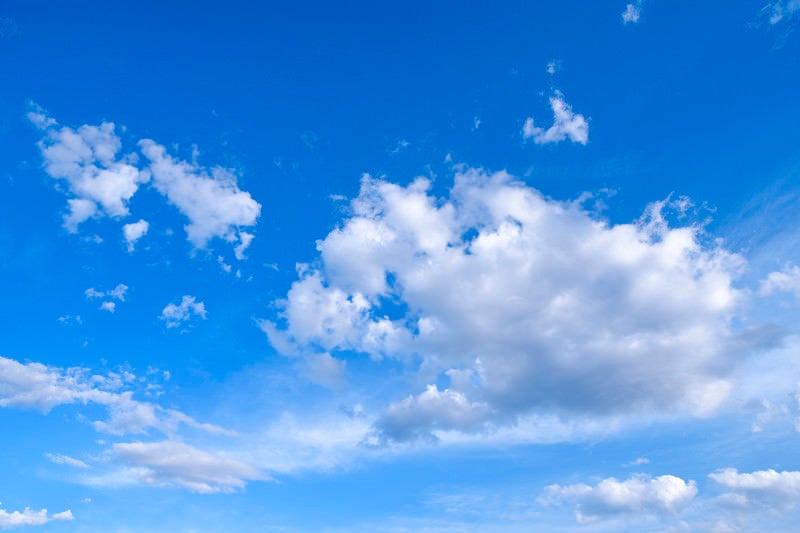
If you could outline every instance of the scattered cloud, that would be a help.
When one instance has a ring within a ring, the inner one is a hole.
[[[656,515],[673,515],[679,512],[694,499],[698,492],[695,481],[687,481],[672,475],[663,475],[654,478],[646,475],[635,475],[626,480],[620,481],[612,477],[604,479],[596,485],[576,484],[564,486],[556,485],[548,486],[538,501],[542,505],[550,505],[566,503],[576,503],[575,513],[577,521],[581,523],[588,523],[607,518],[623,515],[635,516]]]
[[[214,434],[231,434],[231,432],[217,426],[198,422],[180,411],[163,408],[155,404],[133,399],[134,391],[125,387],[138,381],[111,372],[105,375],[93,374],[86,368],[76,367],[64,369],[31,362],[24,364],[12,359],[0,357],[0,408],[34,409],[46,413],[58,406],[95,404],[105,407],[108,415],[106,419],[93,421],[92,426],[98,431],[119,435],[131,433],[136,434],[146,433],[152,428],[167,434],[173,434],[181,424]]]
[[[141,186],[149,182],[190,220],[186,228],[188,240],[197,248],[205,248],[211,239],[218,238],[237,244],[236,253],[239,258],[253,239],[253,234],[241,231],[242,227],[255,226],[262,206],[247,192],[240,190],[234,172],[220,167],[205,168],[196,163],[178,160],[167,154],[164,147],[149,139],[140,140],[137,145],[149,164],[142,164],[137,153],[121,155],[122,143],[112,122],[103,122],[99,126],[83,125],[76,129],[62,126],[38,105],[31,103],[27,119],[45,134],[38,144],[44,159],[44,169],[47,174],[66,183],[68,211],[64,218],[64,228],[75,234],[80,224],[91,218],[106,216],[121,218],[129,215],[129,202]],[[135,242],[147,232],[149,226],[145,220],[124,225],[123,231],[129,250],[133,249]]]
[[[221,167],[205,168],[191,162],[177,160],[167,154],[165,148],[151,140],[146,139],[139,142],[139,147],[150,163],[149,167],[155,188],[161,193],[189,219],[189,224],[185,228],[189,240],[196,248],[205,248],[212,238],[221,238],[227,242],[240,244],[251,241],[253,236],[244,237],[238,228],[254,226],[260,214],[261,206],[248,192],[239,189],[235,175],[230,171]]]
[[[399,437],[458,429],[476,431],[484,420],[503,425],[528,415],[599,416],[664,412],[706,415],[717,409],[733,385],[729,372],[743,350],[729,324],[744,295],[732,285],[743,269],[743,259],[703,236],[702,226],[687,223],[672,227],[667,219],[680,217],[682,205],[666,200],[649,205],[640,219],[632,223],[611,225],[583,209],[580,203],[553,201],[504,172],[489,174],[479,169],[461,168],[447,199],[429,195],[430,182],[421,177],[406,187],[366,176],[359,195],[351,204],[351,215],[318,243],[319,261],[313,266],[303,265],[285,299],[277,302],[280,323],[260,322],[276,350],[285,354],[355,352],[406,362],[421,361],[417,380],[450,385],[430,387],[390,406],[382,420],[382,428]]]
[[[35,511],[26,507],[22,512],[18,511],[8,512],[0,507],[0,530],[26,526],[37,526],[46,524],[51,521],[72,520],[73,516],[71,510],[67,510],[62,512],[49,515],[46,509]]]
[[[800,471],[786,471],[778,472],[772,469],[740,474],[736,468],[723,468],[709,475],[712,480],[723,487],[732,491],[740,497],[740,502],[745,503],[752,499],[768,507],[782,510],[794,507],[800,499]]]
[[[769,273],[767,277],[760,282],[759,291],[759,295],[766,296],[779,292],[787,292],[792,293],[795,297],[800,298],[800,267],[790,264],[785,266],[783,270]]]
[[[129,287],[124,284],[119,284],[114,288],[107,291],[99,291],[93,288],[89,288],[85,290],[85,295],[87,299],[99,299],[108,298],[117,300],[121,302],[125,302],[125,295]]]
[[[131,252],[134,250],[135,244],[139,239],[146,235],[149,229],[149,223],[145,220],[141,219],[134,223],[125,224],[123,227],[123,234],[127,244],[128,251]]]
[[[639,22],[641,16],[642,0],[638,0],[634,3],[627,4],[625,9],[621,16],[624,24],[634,24]]]
[[[549,62],[548,61],[546,69],[547,73],[552,75],[561,70],[561,61],[555,60],[553,60]]]
[[[764,8],[764,12],[767,14],[770,25],[774,25],[791,18],[800,10],[800,0],[780,0],[767,4]]]
[[[549,100],[554,117],[553,125],[548,130],[535,126],[533,117],[527,118],[523,126],[522,133],[524,139],[532,139],[537,144],[557,143],[567,139],[573,142],[585,145],[588,141],[588,123],[583,115],[574,113],[570,105],[565,102],[563,94],[557,91]]]
[[[28,119],[45,134],[38,144],[44,159],[44,171],[53,178],[66,181],[69,196],[68,203],[69,211],[64,218],[64,226],[70,233],[75,233],[81,223],[95,216],[123,217],[129,214],[128,203],[141,185],[149,180],[149,175],[136,167],[136,156],[131,154],[120,156],[121,141],[115,132],[115,124],[105,121],[99,126],[84,125],[75,130],[66,126],[62,127],[41,108],[32,103]]]
[[[137,477],[145,484],[169,486],[174,485],[182,486],[194,492],[204,493],[228,492],[243,488],[248,480],[262,480],[267,478],[254,467],[241,461],[203,451],[178,441],[167,440],[158,442],[146,442],[118,443],[113,445],[114,452],[122,460],[136,469]]]
[[[174,328],[179,326],[190,320],[193,317],[199,317],[205,320],[207,314],[204,303],[196,300],[196,296],[184,295],[179,304],[169,303],[162,311],[160,319],[165,321],[167,328]]]

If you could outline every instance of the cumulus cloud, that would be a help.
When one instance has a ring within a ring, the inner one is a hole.
[[[128,251],[131,252],[134,250],[135,244],[139,239],[146,235],[149,229],[149,223],[145,220],[141,219],[135,223],[125,224],[123,227],[123,234],[127,244]]]
[[[0,357],[0,407],[9,408],[34,409],[46,413],[59,405],[94,404],[106,407],[108,419],[91,422],[97,431],[114,434],[146,433],[152,428],[171,435],[181,424],[215,434],[231,434],[227,430],[211,424],[200,423],[180,411],[163,408],[153,403],[137,401],[133,397],[134,391],[123,389],[131,380],[122,381],[118,375],[110,374],[106,375],[92,374],[88,369],[79,367],[63,369],[32,362],[24,364],[12,359]]]
[[[196,163],[179,160],[168,155],[164,147],[149,139],[139,141],[138,146],[148,163],[140,162],[137,152],[121,155],[122,143],[112,122],[103,122],[99,126],[83,125],[76,129],[62,126],[38,105],[31,104],[28,119],[44,133],[38,144],[44,159],[44,172],[66,184],[68,212],[64,215],[64,228],[73,233],[77,232],[80,224],[94,217],[107,216],[118,218],[128,216],[130,200],[142,185],[152,181],[152,186],[190,220],[185,227],[189,241],[197,248],[205,248],[211,239],[220,238],[235,245],[235,256],[240,259],[255,235],[241,230],[255,225],[260,214],[261,206],[248,192],[239,189],[236,177],[231,171],[221,167],[203,168]],[[133,250],[136,241],[147,232],[149,224],[144,220],[124,225],[123,231],[129,250]]]
[[[613,477],[604,479],[596,485],[576,484],[564,486],[556,485],[548,486],[538,501],[543,505],[561,504],[567,502],[576,504],[575,512],[577,521],[583,523],[591,522],[606,518],[627,515],[639,516],[646,515],[673,515],[679,512],[694,499],[698,492],[695,481],[686,481],[673,475],[664,475],[653,478],[645,475],[636,475],[624,481],[620,481]]]
[[[239,189],[236,178],[230,171],[220,167],[206,169],[194,163],[177,160],[167,154],[165,148],[151,140],[146,139],[138,142],[142,152],[149,161],[155,188],[161,193],[189,219],[189,224],[185,227],[190,243],[199,248],[204,248],[212,238],[221,238],[229,242],[238,242],[240,246],[247,247],[253,235],[241,233],[239,229],[243,227],[254,226],[260,214],[261,205],[253,199],[249,193]]]
[[[800,0],[781,0],[770,3],[765,6],[764,10],[767,14],[768,18],[770,24],[775,25],[782,21],[787,20],[800,10]]]
[[[740,474],[736,468],[725,468],[708,475],[711,479],[723,487],[732,490],[737,495],[746,499],[742,502],[752,499],[773,508],[784,509],[794,507],[800,499],[800,471],[786,471],[778,472],[772,469]]]
[[[522,133],[524,139],[532,139],[537,144],[557,143],[567,139],[571,141],[585,145],[588,141],[588,123],[583,115],[574,113],[570,105],[565,102],[563,94],[557,92],[549,99],[554,118],[553,125],[546,130],[535,125],[532,117],[527,118],[523,126]]]
[[[637,2],[627,4],[625,9],[621,16],[624,24],[628,24],[630,23],[634,24],[639,22],[641,14],[642,1],[638,0]]]
[[[366,176],[349,217],[317,244],[320,255],[317,266],[304,265],[284,300],[278,302],[280,323],[262,321],[262,326],[276,349],[285,354],[358,351],[376,359],[391,357],[420,369],[418,379],[449,386],[429,388],[388,408],[382,427],[400,437],[443,428],[476,430],[484,419],[505,424],[525,414],[612,415],[665,411],[703,415],[714,411],[730,390],[729,371],[739,352],[729,323],[743,295],[731,285],[740,272],[744,261],[704,236],[698,225],[671,226],[667,220],[671,208],[680,213],[683,207],[666,201],[650,204],[639,221],[612,225],[583,210],[580,203],[552,201],[504,172],[490,174],[478,169],[460,169],[448,198],[436,198],[429,193],[430,182],[422,177],[405,187]]]
[[[207,314],[204,303],[197,301],[194,296],[184,295],[179,304],[169,303],[162,311],[160,319],[165,321],[167,328],[172,328],[177,327],[188,321],[193,317],[199,317],[205,320]]]
[[[800,267],[791,264],[785,266],[783,270],[769,273],[766,278],[760,282],[759,290],[759,294],[765,296],[780,292],[787,292],[791,293],[796,297],[800,298]]]
[[[178,485],[199,493],[230,492],[244,487],[247,480],[257,480],[267,478],[255,468],[241,461],[203,451],[178,441],[167,440],[158,442],[147,442],[119,443],[113,445],[113,450],[118,457],[135,468],[140,481],[147,484],[168,486]]]
[[[0,507],[0,530],[26,526],[36,526],[43,525],[55,520],[73,520],[72,510],[68,510],[50,515],[46,509],[35,511],[27,507],[22,511],[16,511],[8,512]]]
[[[94,288],[89,288],[84,291],[87,299],[99,299],[108,298],[117,300],[123,302],[125,301],[125,295],[129,287],[124,284],[119,284],[111,290],[105,291],[100,291]]]
[[[44,132],[44,137],[38,144],[44,159],[44,170],[50,177],[65,181],[70,197],[68,201],[69,211],[64,218],[64,227],[71,232],[76,232],[81,223],[95,216],[123,217],[129,214],[128,203],[141,185],[149,180],[149,175],[136,167],[136,157],[132,155],[119,156],[122,144],[115,132],[115,125],[110,122],[104,122],[98,126],[83,125],[76,130],[66,126],[62,127],[43,110],[34,104],[28,116],[32,123]]]

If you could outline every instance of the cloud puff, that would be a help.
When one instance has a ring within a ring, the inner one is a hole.
[[[23,363],[0,356],[0,407],[9,407],[39,410],[46,413],[56,406],[91,403],[105,407],[108,413],[107,420],[95,420],[92,424],[96,430],[112,434],[147,433],[150,428],[166,433],[174,433],[181,424],[218,434],[231,434],[222,428],[209,424],[200,423],[182,412],[135,400],[132,390],[121,390],[134,379],[121,380],[119,376],[111,374],[105,376],[91,373],[86,368],[74,368],[62,369],[37,363]]]
[[[283,326],[266,321],[261,324],[276,349],[284,353],[360,351],[374,358],[391,357],[420,369],[419,379],[450,381],[447,389],[429,388],[418,397],[401,401],[388,409],[385,420],[420,420],[418,429],[403,427],[398,436],[438,427],[473,429],[481,419],[504,424],[525,413],[601,415],[667,410],[701,415],[713,411],[730,390],[729,371],[737,354],[729,322],[742,296],[732,285],[744,261],[704,237],[699,226],[670,227],[666,218],[672,204],[666,201],[653,203],[636,223],[611,225],[586,212],[579,203],[552,201],[504,172],[489,174],[477,169],[461,169],[447,199],[428,194],[430,183],[421,177],[406,187],[366,176],[349,217],[318,243],[319,266],[302,266],[285,300],[277,302]],[[402,427],[388,421],[385,427]]]
[[[557,143],[567,139],[571,141],[585,145],[588,141],[588,124],[583,115],[574,113],[570,105],[565,102],[563,94],[557,92],[549,99],[554,118],[553,125],[546,130],[540,127],[535,127],[533,117],[527,118],[523,126],[522,133],[524,139],[532,139],[537,144]]]
[[[144,483],[156,485],[177,485],[185,487],[194,492],[204,493],[227,492],[244,487],[247,480],[266,479],[256,468],[240,461],[206,452],[177,441],[168,441],[148,442],[118,443],[113,445],[114,452],[121,459],[136,468],[139,479]]]
[[[620,481],[613,477],[604,479],[596,485],[577,484],[564,486],[556,485],[548,486],[538,501],[543,505],[550,505],[571,502],[576,504],[576,518],[579,522],[584,523],[621,515],[667,515],[676,514],[695,498],[698,492],[695,481],[688,482],[676,476],[664,475],[653,478],[645,475],[636,475],[624,481]]]
[[[191,319],[194,316],[198,316],[204,320],[206,319],[206,311],[204,303],[197,301],[194,296],[184,295],[179,305],[170,302],[162,311],[160,319],[166,322],[167,329],[177,327]]]
[[[767,277],[760,282],[759,290],[759,294],[765,296],[780,292],[787,292],[791,293],[796,297],[800,298],[800,268],[796,265],[786,265],[782,271],[772,272],[767,275]]]
[[[123,234],[127,244],[128,251],[130,252],[134,251],[135,243],[147,233],[149,229],[149,223],[145,220],[141,219],[134,223],[125,224],[123,227]]]
[[[735,492],[740,495],[751,498],[769,506],[781,509],[794,507],[800,499],[800,471],[786,471],[778,472],[772,469],[747,473],[740,473],[734,468],[727,468],[716,471],[708,476],[720,485]]]
[[[239,233],[239,227],[254,226],[260,214],[261,205],[253,199],[249,193],[239,189],[234,175],[229,171],[220,167],[215,167],[209,170],[189,162],[177,160],[168,155],[164,147],[148,139],[138,142],[142,152],[149,161],[155,188],[160,192],[189,219],[189,224],[185,227],[190,243],[199,248],[204,248],[212,238],[218,237],[230,242],[239,242],[242,247],[240,254],[252,239],[252,235]]]
[[[54,520],[73,520],[72,510],[68,510],[48,516],[48,511],[44,509],[37,511],[32,510],[26,507],[23,511],[17,511],[9,512],[0,508],[0,530],[26,526],[36,526],[43,525]]]
[[[149,175],[135,167],[136,159],[134,155],[120,156],[121,140],[115,133],[115,125],[109,121],[97,126],[84,125],[75,130],[68,127],[61,127],[38,106],[34,106],[28,116],[32,123],[44,131],[45,136],[38,144],[44,159],[44,167],[47,174],[54,178],[64,180],[68,186],[68,192],[71,197],[68,201],[69,212],[64,218],[64,227],[71,232],[77,232],[79,224],[94,216],[105,215],[113,217],[123,217],[129,214],[128,203],[141,184],[148,181]]]
[[[244,252],[255,236],[240,229],[256,225],[262,206],[247,192],[239,189],[235,175],[229,170],[219,167],[207,168],[169,156],[164,147],[149,139],[139,140],[138,145],[150,165],[141,164],[136,153],[119,156],[123,144],[112,122],[104,122],[98,126],[84,125],[76,129],[62,127],[39,106],[32,104],[27,118],[45,134],[38,144],[44,159],[44,169],[51,177],[66,181],[69,211],[64,218],[64,227],[71,232],[77,232],[79,224],[91,218],[105,215],[117,218],[129,215],[129,202],[141,185],[151,181],[156,190],[190,220],[186,228],[188,240],[197,248],[205,248],[212,238],[221,238],[236,245],[234,252],[238,259],[244,259]],[[130,251],[134,243],[146,233],[149,226],[145,220],[124,225],[123,231]]]
[[[634,23],[634,24],[639,22],[641,14],[642,1],[638,0],[637,2],[627,4],[625,10],[621,16],[624,24]]]

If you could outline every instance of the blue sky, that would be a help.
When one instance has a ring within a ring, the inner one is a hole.
[[[797,0],[723,2],[641,1],[380,4],[200,2],[59,2],[10,0],[0,5],[0,283],[6,304],[0,308],[0,530],[100,532],[344,531],[451,532],[496,531],[777,531],[797,527],[800,468],[796,452],[800,427],[800,156],[798,152],[800,5]]]

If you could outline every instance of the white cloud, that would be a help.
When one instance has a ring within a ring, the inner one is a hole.
[[[154,187],[161,193],[189,219],[189,224],[185,227],[189,241],[197,248],[205,248],[211,239],[217,237],[233,243],[238,241],[241,245],[252,240],[252,235],[240,233],[240,228],[255,225],[260,213],[261,205],[253,199],[249,193],[239,189],[236,178],[231,172],[220,167],[206,169],[194,163],[177,160],[168,155],[164,147],[148,139],[138,142],[142,152],[150,162],[149,169],[152,174]]]
[[[546,70],[548,74],[554,74],[561,69],[561,62],[556,60],[553,60],[547,63],[547,65]]]
[[[90,466],[83,461],[61,454],[57,454],[45,453],[44,455],[51,461],[56,464],[65,465],[71,466],[77,468],[86,469]]]
[[[403,420],[419,421],[419,428],[387,423],[385,428],[402,428],[395,437],[461,427],[474,431],[484,416],[493,423],[509,423],[522,415],[603,415],[666,412],[709,414],[723,401],[732,385],[729,372],[743,348],[737,346],[729,323],[743,296],[732,285],[744,261],[703,236],[700,226],[671,227],[666,220],[669,209],[682,210],[666,201],[653,203],[635,223],[611,225],[584,211],[579,203],[552,201],[503,172],[489,174],[477,169],[461,169],[447,199],[429,195],[429,182],[421,177],[406,187],[365,176],[359,196],[351,204],[352,214],[316,246],[321,253],[317,268],[303,265],[285,300],[277,302],[284,326],[263,320],[262,326],[277,350],[288,355],[313,352],[354,351],[413,363],[421,360],[419,381],[450,383],[397,403],[385,415],[404,413]]]
[[[245,487],[245,481],[267,479],[257,469],[241,461],[219,455],[206,452],[177,441],[146,442],[118,443],[113,445],[113,450],[120,459],[138,469],[137,474],[141,482],[154,485],[178,485],[200,493],[228,492]]]
[[[522,133],[524,139],[532,139],[537,144],[559,143],[567,138],[571,141],[585,145],[588,141],[588,124],[583,115],[574,113],[570,105],[565,102],[563,94],[556,92],[550,99],[550,103],[554,116],[554,121],[552,126],[546,130],[535,126],[533,117],[527,118],[523,126]]]
[[[149,229],[149,223],[145,220],[141,219],[135,223],[125,224],[123,227],[123,234],[127,244],[128,250],[130,252],[134,251],[135,244],[139,239],[146,235]]]
[[[69,211],[64,218],[64,227],[71,232],[77,232],[79,224],[94,216],[105,215],[113,217],[122,217],[129,214],[128,203],[141,184],[148,181],[149,175],[135,167],[136,159],[133,155],[119,156],[121,141],[115,132],[115,125],[109,121],[97,126],[83,125],[76,130],[66,127],[61,127],[38,106],[33,105],[28,115],[30,121],[46,134],[38,144],[45,162],[44,167],[47,174],[56,179],[64,180],[68,187],[68,193],[71,197],[68,201]]]
[[[111,290],[105,291],[99,291],[93,288],[89,288],[85,290],[85,295],[87,299],[96,299],[109,298],[117,300],[121,302],[125,302],[125,295],[129,287],[124,284],[119,284]]]
[[[127,382],[136,380],[121,381],[118,375],[111,374],[107,375],[91,374],[87,368],[73,368],[63,369],[36,363],[23,363],[0,356],[0,407],[8,407],[39,410],[46,413],[56,406],[91,403],[105,407],[108,415],[107,419],[91,422],[96,430],[112,434],[147,433],[150,428],[169,434],[174,433],[181,424],[215,434],[231,434],[226,430],[214,425],[201,423],[179,411],[164,408],[152,403],[133,400],[133,390],[120,390]]]
[[[71,520],[74,518],[70,510],[65,511],[48,516],[48,511],[44,509],[37,511],[32,510],[26,507],[23,511],[17,511],[9,512],[0,508],[0,530],[26,526],[36,526],[43,525],[54,520]]]
[[[800,471],[786,471],[778,472],[772,469],[740,474],[736,468],[725,468],[708,475],[712,480],[724,487],[734,491],[737,495],[753,499],[770,507],[781,509],[794,507],[800,499]]]
[[[114,313],[116,308],[116,303],[111,301],[105,301],[107,302],[102,302],[99,308],[101,310],[102,310],[106,311],[110,313]]]
[[[204,303],[197,301],[194,296],[184,295],[179,305],[170,302],[162,311],[160,319],[165,321],[168,328],[172,328],[177,327],[188,321],[194,316],[199,317],[205,320],[207,314]]]
[[[627,4],[625,10],[621,16],[624,24],[634,23],[634,24],[639,22],[641,14],[642,0],[638,0],[637,2]]]
[[[698,491],[694,481],[686,481],[676,476],[664,475],[653,478],[645,475],[636,475],[624,481],[620,481],[613,477],[604,479],[594,486],[582,484],[548,486],[538,501],[543,505],[559,504],[569,502],[576,504],[576,519],[582,523],[591,522],[605,518],[626,515],[640,516],[645,515],[672,515],[679,512],[694,499]]]
[[[800,267],[790,264],[785,266],[783,270],[769,273],[766,278],[760,281],[759,294],[765,296],[773,294],[777,292],[790,292],[796,297],[800,298]]]
[[[417,436],[427,437],[431,435],[428,430],[434,428],[468,430],[479,427],[491,414],[491,410],[486,403],[470,402],[462,393],[447,389],[439,391],[436,385],[428,385],[424,392],[416,396],[409,396],[405,400],[391,405],[377,423],[377,426],[383,434],[388,435],[398,440],[409,440]]]
[[[770,24],[774,25],[782,21],[790,18],[800,10],[800,0],[780,0],[766,5],[764,9],[768,15]]]

